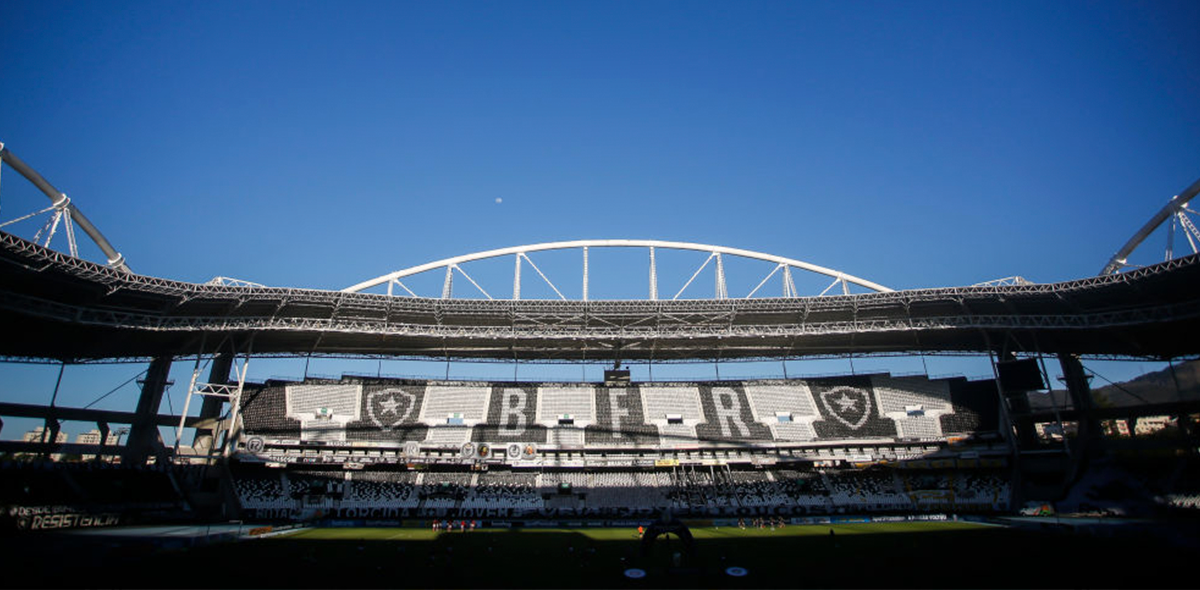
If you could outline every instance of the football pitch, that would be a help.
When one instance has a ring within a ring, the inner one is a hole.
[[[38,586],[106,587],[471,588],[764,588],[907,587],[964,588],[1191,586],[1172,574],[1194,553],[1152,537],[1108,538],[1065,533],[1049,533],[959,522],[905,522],[789,526],[777,529],[700,526],[691,528],[695,552],[690,555],[679,536],[659,537],[646,553],[634,528],[533,528],[440,532],[425,528],[310,528],[273,537],[174,550],[90,555],[97,561],[86,568],[46,568]]]

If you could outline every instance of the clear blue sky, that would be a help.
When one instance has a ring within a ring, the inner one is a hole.
[[[1169,197],[1200,177],[1200,2],[424,2],[77,2],[6,0],[0,11],[0,140],[77,201],[140,273],[196,281],[224,274],[272,285],[338,288],[396,269],[454,255],[517,244],[580,238],[654,238],[719,244],[799,258],[899,288],[961,285],[1017,274],[1042,282],[1088,277]],[[0,216],[8,220],[46,202],[5,169]]]

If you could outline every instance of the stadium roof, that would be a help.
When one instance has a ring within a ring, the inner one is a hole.
[[[1194,255],[1128,272],[1059,283],[962,287],[814,297],[654,301],[468,300],[419,298],[320,290],[190,283],[133,274],[62,254],[17,237],[0,232],[0,320],[8,329],[0,355],[73,360],[212,353],[225,341],[257,354],[373,356],[450,359],[627,360],[769,359],[846,354],[1007,351],[1168,358],[1197,353],[1194,335],[1200,326],[1200,304],[1193,285],[1200,284],[1200,256]]]

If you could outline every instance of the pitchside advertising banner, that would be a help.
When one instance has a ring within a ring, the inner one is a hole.
[[[67,506],[45,506],[41,507],[12,507],[7,510],[18,530],[50,530],[93,527],[115,526],[121,523],[121,515],[117,513],[91,513]]]

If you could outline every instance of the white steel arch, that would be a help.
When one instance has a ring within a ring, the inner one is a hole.
[[[1173,245],[1176,227],[1181,228],[1193,254],[1200,253],[1200,231],[1190,217],[1200,213],[1188,207],[1188,202],[1200,192],[1200,178],[1176,196],[1172,197],[1166,205],[1161,209],[1112,256],[1100,273],[1101,275],[1114,274],[1129,266],[1127,260],[1130,254],[1149,236],[1164,223],[1168,223],[1167,245],[1165,255],[1165,261],[1174,257]]]
[[[601,239],[553,242],[507,247],[448,258],[392,272],[345,288],[343,292],[359,292],[382,285],[388,285],[388,294],[393,294],[393,287],[399,287],[409,296],[417,297],[400,279],[443,268],[446,275],[443,284],[442,299],[451,297],[453,279],[456,272],[467,280],[489,299],[494,299],[461,268],[462,264],[480,260],[510,256],[514,257],[513,299],[520,299],[520,280],[523,263],[527,263],[554,291],[561,299],[567,299],[529,257],[530,253],[555,250],[580,249],[582,253],[583,299],[588,300],[588,257],[590,248],[643,248],[648,250],[649,270],[648,292],[650,300],[657,300],[659,294],[655,252],[660,249],[693,251],[710,254],[673,298],[677,298],[711,262],[716,264],[716,299],[724,299],[728,297],[724,274],[724,255],[774,263],[775,267],[745,298],[751,297],[776,273],[783,272],[784,297],[798,297],[791,274],[793,269],[833,277],[833,281],[821,294],[825,294],[840,284],[842,294],[849,294],[849,285],[853,284],[877,292],[892,292],[890,288],[840,271],[790,258],[730,247],[675,241],[624,239]]]

